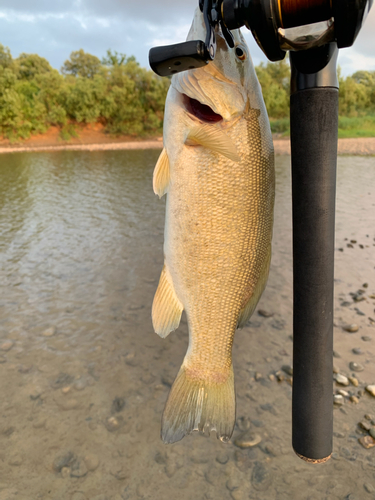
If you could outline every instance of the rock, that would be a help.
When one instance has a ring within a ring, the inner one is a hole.
[[[237,425],[240,430],[244,432],[250,429],[251,423],[251,421],[249,417],[239,417],[236,422]]]
[[[236,489],[241,485],[241,481],[240,478],[236,477],[231,477],[227,480],[226,485],[227,489],[230,491],[232,491]]]
[[[283,365],[282,368],[283,371],[287,374],[291,376],[293,375],[293,367],[290,365]]]
[[[216,461],[221,464],[223,465],[227,463],[229,461],[229,457],[227,453],[223,452],[220,452],[216,457]]]
[[[339,373],[339,369],[334,365],[333,366],[333,372],[334,374],[338,374]]]
[[[375,427],[372,427],[369,431],[370,436],[374,438],[375,440]]]
[[[63,450],[65,451],[60,452],[57,456],[53,462],[53,468],[56,472],[60,472],[61,471],[63,467],[67,467],[75,462],[76,458],[75,454],[71,451],[67,450]]]
[[[361,363],[351,362],[349,364],[350,369],[356,372],[360,372],[364,370],[364,368],[362,364]]]
[[[276,378],[274,374],[269,374],[268,376],[269,380],[273,382],[274,380],[275,382]]]
[[[344,404],[344,397],[341,395],[334,395],[333,400],[334,404],[338,406],[340,406]]]
[[[125,399],[120,397],[115,397],[115,398],[112,402],[111,410],[113,414],[114,413],[121,412],[125,406]]]
[[[82,378],[78,379],[80,380],[75,381],[74,386],[74,387],[77,391],[81,391],[85,389],[87,386],[87,382]]]
[[[247,431],[239,436],[235,439],[234,444],[240,448],[248,448],[256,446],[262,441],[262,439],[260,435]]]
[[[71,388],[70,386],[65,386],[67,387],[63,387],[61,390],[61,392],[64,394],[68,394],[66,393],[70,392]]]
[[[375,385],[367,385],[365,388],[368,393],[374,397],[375,397]]]
[[[116,467],[114,467],[110,469],[110,474],[113,475],[116,479],[121,480],[121,481],[126,479],[129,478],[130,475],[128,469],[127,469],[124,467],[114,466]]]
[[[256,372],[254,376],[255,380],[258,381],[262,379],[263,377],[261,373],[260,372]]]
[[[135,352],[129,352],[124,356],[124,360],[127,365],[134,367],[137,365],[136,355]]]
[[[70,476],[76,478],[84,477],[88,472],[88,470],[83,460],[77,460],[72,464],[71,468],[71,472]]]
[[[341,358],[341,356],[337,351],[333,350],[333,357],[337,358]]]
[[[341,374],[337,374],[335,378],[337,383],[344,386],[348,386],[349,385],[349,381],[347,377]]]
[[[367,449],[371,448],[375,446],[375,439],[371,436],[369,434],[358,439],[358,441],[363,447]]]
[[[114,417],[110,417],[105,421],[105,425],[106,429],[110,432],[113,432],[120,428],[121,423],[122,419]]]
[[[276,376],[278,382],[282,382],[285,378],[285,376],[282,372],[281,370],[280,370],[275,373],[275,377]]]
[[[343,330],[344,330],[350,333],[354,333],[358,331],[359,330],[359,326],[356,324],[355,324],[344,325]]]
[[[373,486],[369,483],[364,483],[364,488],[366,491],[367,492],[371,494],[375,492],[375,487]]]
[[[353,347],[352,352],[357,355],[361,355],[364,354],[364,353],[361,348],[354,348]]]
[[[371,421],[372,419],[373,418],[371,414],[366,413],[364,416],[364,417],[366,420]]]
[[[8,351],[14,346],[14,342],[11,340],[6,340],[0,344],[0,350],[8,352],[6,351]]]
[[[350,394],[346,391],[341,389],[336,392],[344,397],[349,397]]]
[[[71,472],[69,467],[63,467],[61,470],[61,476],[62,478],[66,478],[70,476],[70,472]]]
[[[47,420],[45,419],[47,418],[38,418],[33,424],[33,428],[37,429],[41,429],[46,427]]]
[[[360,403],[359,402],[358,396],[357,398],[355,395],[351,395],[350,397],[350,401],[356,404]]]
[[[268,318],[268,317],[272,317],[274,314],[273,312],[269,312],[265,310],[261,309],[260,310],[259,308],[258,313],[260,316]]]
[[[365,342],[370,342],[372,339],[373,338],[368,335],[364,335],[360,338]]]
[[[55,334],[56,330],[55,327],[49,327],[49,328],[43,331],[42,334],[45,337],[51,337]]]
[[[87,454],[84,458],[84,462],[88,470],[88,471],[92,471],[96,470],[99,465],[100,461],[97,455],[91,454]]]
[[[268,469],[260,462],[255,462],[252,472],[251,478],[251,482],[254,489],[258,491],[264,491],[268,489],[272,481],[272,477]]]
[[[365,420],[360,422],[359,421],[358,425],[360,428],[368,432],[371,428],[372,427],[371,423],[367,420]]]
[[[348,377],[349,382],[350,382],[353,386],[358,387],[359,383],[358,379],[354,377]]]

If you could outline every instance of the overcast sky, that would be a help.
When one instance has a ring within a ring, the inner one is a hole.
[[[15,58],[22,52],[39,54],[47,59],[53,67],[59,69],[72,52],[81,48],[90,53],[102,58],[108,48],[130,55],[134,55],[142,66],[148,67],[148,52],[151,46],[182,42],[186,37],[198,0],[0,0],[0,43],[9,47]],[[353,48],[340,50],[339,62],[343,75],[349,75],[360,69],[375,70],[375,7],[374,5]],[[267,60],[254,41],[251,34],[246,28],[242,28],[248,42],[254,63]]]

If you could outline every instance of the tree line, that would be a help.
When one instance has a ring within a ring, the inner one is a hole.
[[[13,58],[9,49],[0,44],[0,135],[11,139],[26,138],[35,133],[43,133],[51,126],[58,126],[61,130],[63,139],[74,133],[75,126],[82,124],[101,123],[109,134],[123,134],[137,136],[150,136],[161,134],[165,100],[170,81],[168,78],[160,78],[151,71],[141,67],[134,57],[109,50],[102,59],[81,50],[73,51],[62,67],[60,72],[52,68],[48,61],[39,55],[22,53],[19,57]],[[266,105],[274,132],[284,132],[288,129],[290,68],[286,60],[276,63],[261,64],[255,68],[261,84]],[[340,115],[351,118],[375,115],[375,71],[359,71],[346,78],[340,77]]]

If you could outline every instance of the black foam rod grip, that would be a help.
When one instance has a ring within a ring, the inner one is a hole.
[[[338,89],[328,87],[302,90],[291,95],[291,110],[292,187],[293,207],[293,292],[294,302],[293,325],[293,387],[292,410],[292,437],[294,451],[304,460],[317,463],[327,461],[332,451],[333,417],[333,303],[335,204],[338,118]]]
[[[204,42],[200,40],[193,40],[172,45],[155,47],[149,50],[149,63],[153,71],[160,76],[171,76],[176,73],[190,69],[194,69],[206,65],[211,59],[209,55]]]

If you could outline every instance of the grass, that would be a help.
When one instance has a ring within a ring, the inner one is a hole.
[[[354,117],[339,116],[338,138],[358,138],[375,137],[375,115],[368,115],[370,116]],[[290,134],[290,128],[289,117],[278,119],[270,119],[271,130],[273,134],[277,134],[282,137],[288,137]]]

